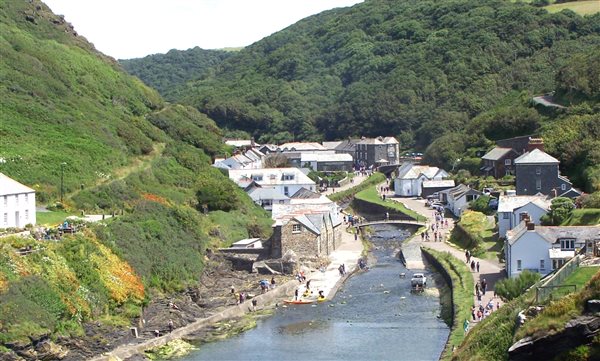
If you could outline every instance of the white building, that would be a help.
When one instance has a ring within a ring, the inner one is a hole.
[[[301,152],[301,159],[300,163],[302,167],[306,167],[307,165],[312,169],[316,171],[352,171],[353,163],[353,159],[352,155],[343,153],[335,153],[331,151],[327,152],[315,152],[309,153]]]
[[[441,180],[448,177],[448,173],[444,170],[437,167],[426,166],[422,165],[416,165],[412,163],[403,163],[398,169],[398,174],[394,182],[395,196],[411,197],[420,196],[422,192],[422,184],[424,181],[437,180]]]
[[[441,201],[446,203],[446,208],[450,210],[455,216],[460,217],[465,210],[467,210],[470,202],[476,200],[482,194],[480,191],[473,189],[468,186],[463,184],[459,184],[459,185],[453,188],[445,190],[440,192],[440,197]]]
[[[246,151],[242,154],[237,154],[225,159],[221,158],[216,158],[213,165],[215,167],[229,170],[232,169],[258,169],[263,167],[262,161],[265,155],[257,149],[252,148]]]
[[[540,225],[540,218],[547,213],[550,208],[551,201],[548,197],[543,195],[527,196],[516,196],[513,190],[510,194],[499,196],[498,209],[497,211],[498,217],[499,237],[506,237],[507,232],[517,226],[521,221],[527,217],[536,225]]]
[[[28,224],[36,225],[36,213],[35,190],[32,189],[16,181],[1,173],[0,174],[0,228],[7,228],[12,227],[21,228]]]
[[[246,192],[254,202],[259,205],[267,211],[271,211],[273,204],[290,204],[290,198],[279,191],[274,187],[264,187],[260,186],[251,189]]]
[[[523,221],[515,228],[507,232],[507,238],[505,243],[506,270],[509,277],[516,277],[525,269],[545,275],[560,267],[577,253],[579,249],[585,246],[588,240],[595,241],[600,239],[600,226],[579,226],[557,227],[537,226],[530,222]]]
[[[249,181],[253,181],[263,187],[271,187],[276,191],[288,197],[294,194],[303,187],[312,191],[316,191],[316,184],[298,168],[264,168],[262,169],[252,169],[248,170],[240,169],[236,169],[229,170],[229,178],[239,185],[245,187]]]

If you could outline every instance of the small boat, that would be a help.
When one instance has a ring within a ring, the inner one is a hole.
[[[284,303],[289,304],[310,304],[316,302],[313,300],[284,300]]]

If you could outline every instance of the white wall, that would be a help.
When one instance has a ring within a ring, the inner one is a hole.
[[[36,225],[36,216],[35,193],[25,193],[2,196],[0,196],[0,228],[16,227],[21,228],[28,224]]]
[[[526,212],[529,216],[532,222],[537,225],[540,225],[540,218],[547,213],[546,211],[541,208],[530,202],[523,206],[519,208],[514,209],[513,212],[505,212],[498,213],[499,237],[506,237],[507,231],[514,228],[521,222],[520,217],[520,213]],[[509,213],[509,218],[505,220],[504,215],[505,213]]]
[[[515,224],[515,226],[519,224],[517,223],[511,223],[512,216],[512,212],[498,212],[498,217],[499,237],[501,238],[506,236],[507,231],[515,227],[510,224]],[[504,218],[506,214],[507,218]]]
[[[551,272],[552,266],[548,251],[551,247],[551,245],[534,231],[526,231],[510,248],[509,253],[510,257],[507,261],[506,265],[507,269],[507,273],[509,277],[517,277],[524,269],[539,269],[539,273],[545,275]],[[545,266],[545,270],[540,270],[540,260],[544,260]],[[521,260],[521,270],[517,270],[517,260]]]

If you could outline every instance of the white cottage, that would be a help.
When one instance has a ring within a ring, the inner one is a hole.
[[[420,196],[422,191],[422,185],[424,181],[437,180],[441,180],[448,177],[448,173],[444,170],[437,167],[426,166],[422,165],[416,165],[412,163],[403,163],[398,169],[398,174],[394,182],[394,187],[395,195],[405,197],[411,197]]]
[[[567,226],[563,227],[547,226],[538,226],[530,222],[524,221],[512,230],[508,231],[505,243],[506,270],[509,277],[516,277],[525,269],[545,275],[560,267],[575,255],[577,251],[586,245],[587,241],[593,241],[600,240],[600,226]]]
[[[0,174],[0,228],[7,228],[12,227],[21,228],[28,224],[36,225],[36,213],[35,190],[32,189],[16,181],[1,173]]]
[[[465,210],[469,208],[469,203],[477,199],[482,193],[475,189],[473,189],[468,186],[463,184],[459,184],[458,186],[439,192],[440,196],[440,200],[446,204],[446,208],[450,210],[455,216],[460,217]]]
[[[499,237],[506,237],[507,231],[517,226],[521,221],[527,217],[536,225],[540,225],[540,218],[547,213],[550,208],[551,201],[546,195],[524,196],[518,196],[512,191],[506,195],[500,196],[499,199],[497,212],[498,216]]]

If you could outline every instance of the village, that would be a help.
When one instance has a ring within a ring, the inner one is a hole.
[[[496,147],[481,154],[481,172],[486,176],[497,180],[498,188],[486,186],[478,189],[471,184],[459,183],[450,171],[422,163],[422,153],[400,153],[399,142],[392,137],[350,139],[338,142],[269,144],[260,145],[251,140],[225,140],[234,152],[230,157],[214,159],[213,166],[221,170],[257,204],[271,214],[273,233],[269,239],[253,238],[233,240],[231,246],[217,250],[239,270],[263,275],[260,285],[262,293],[273,288],[275,276],[288,275],[296,279],[278,290],[299,303],[331,299],[348,274],[368,268],[360,231],[372,224],[388,222],[415,226],[419,229],[405,245],[404,256],[407,268],[418,272],[425,269],[420,249],[424,246],[450,253],[471,267],[476,288],[473,292],[473,306],[485,304],[486,312],[500,307],[503,302],[495,293],[494,285],[504,278],[515,278],[525,271],[534,272],[544,276],[550,275],[575,258],[585,257],[588,262],[596,263],[600,254],[600,226],[542,226],[543,219],[552,209],[553,199],[571,199],[574,208],[576,199],[582,195],[559,171],[559,161],[545,152],[542,139],[528,136],[498,141]],[[0,213],[2,217],[1,237],[15,234],[53,241],[76,232],[88,222],[101,222],[115,215],[71,217],[50,228],[36,227],[36,195],[34,189],[0,173]],[[482,196],[490,213],[482,222],[492,222],[493,242],[497,245],[496,258],[476,257],[450,241],[453,228]],[[383,173],[382,181],[372,185],[382,202],[399,203],[419,216],[397,213],[392,216],[386,211],[367,220],[344,209],[344,203],[334,201],[335,195],[368,181],[376,172]],[[248,293],[236,293],[237,311],[249,311],[275,301],[274,295],[264,295],[251,289],[252,307],[246,310],[243,305]],[[199,326],[192,323],[166,335],[169,340]],[[481,321],[483,314],[473,311],[473,322]],[[25,247],[17,251],[23,256],[33,251]],[[165,333],[156,329],[158,337]],[[487,287],[488,295],[483,299]]]

